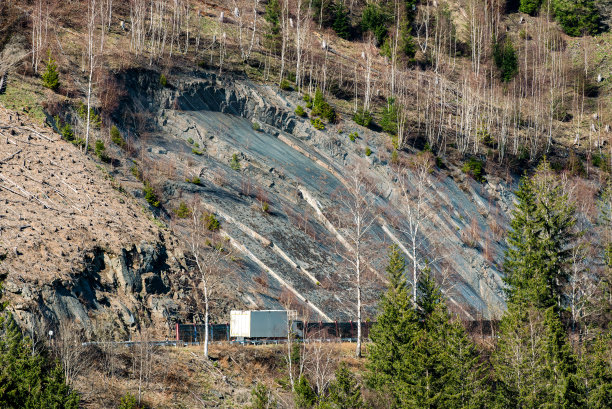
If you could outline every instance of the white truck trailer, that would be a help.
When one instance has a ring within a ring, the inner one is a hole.
[[[288,321],[291,321],[292,332],[297,335],[297,324],[296,319],[297,315],[296,311],[286,310],[232,310],[230,318],[230,337],[241,339],[266,338],[287,338],[288,326]]]

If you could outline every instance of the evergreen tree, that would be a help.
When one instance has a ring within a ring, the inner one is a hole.
[[[280,32],[281,34],[280,18],[281,8],[278,0],[269,0],[265,8],[264,20],[268,23],[268,27],[267,32],[265,35],[267,42],[268,47],[276,51],[277,51],[280,45]]]
[[[317,396],[307,379],[304,375],[301,375],[298,381],[295,385],[294,391],[295,397],[295,403],[297,408],[302,409],[308,409],[313,407],[317,400]]]
[[[397,132],[397,126],[398,110],[394,98],[391,97],[387,99],[387,103],[382,112],[382,117],[380,123],[383,130],[384,131],[391,135],[395,135]]]
[[[612,407],[612,333],[602,333],[597,334],[593,341],[589,342],[584,351],[581,361],[582,377],[585,387],[587,406],[590,409],[602,409]]]
[[[329,396],[328,403],[335,409],[360,409],[364,407],[364,403],[361,394],[361,389],[355,377],[343,362],[337,369],[335,373],[335,380],[329,385]]]
[[[510,82],[514,76],[518,73],[518,58],[512,42],[510,38],[506,38],[504,42],[496,41],[493,46],[493,53],[494,61],[499,71],[502,82]]]
[[[535,15],[541,6],[542,0],[520,0],[520,2],[519,11],[531,15]]]
[[[346,40],[349,40],[351,35],[351,28],[349,18],[349,13],[343,3],[339,2],[334,5],[334,20],[332,24],[332,27],[338,36]]]
[[[51,56],[50,51],[48,54],[48,59],[46,63],[45,70],[42,75],[43,85],[48,88],[54,91],[58,89],[60,84],[59,79],[59,74],[55,60]]]
[[[30,342],[22,334],[11,314],[3,310],[5,305],[1,300],[1,290],[0,293],[0,408],[5,409],[42,408],[61,409],[78,409],[78,396],[66,385],[62,368],[42,355],[32,354]]]
[[[567,265],[571,252],[571,243],[576,234],[573,230],[575,222],[574,215],[575,209],[562,189],[555,181],[549,165],[545,160],[538,168],[535,176],[531,179],[523,178],[516,193],[518,202],[513,214],[508,240],[509,248],[506,253],[504,264],[506,290],[509,303],[531,305],[542,309],[561,304],[564,286],[569,276]]]
[[[552,7],[555,17],[561,26],[564,32],[572,36],[580,36],[584,34],[597,34],[600,30],[600,16],[594,1],[592,0],[552,0]]]

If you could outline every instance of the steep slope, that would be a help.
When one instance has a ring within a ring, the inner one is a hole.
[[[130,331],[143,320],[153,323],[162,335],[174,321],[183,321],[190,318],[190,278],[182,251],[177,239],[124,191],[120,181],[113,179],[105,169],[83,154],[76,146],[64,141],[50,129],[38,126],[19,114],[0,107],[0,200],[2,204],[0,215],[0,254],[4,260],[0,265],[0,273],[8,274],[5,290],[16,317],[23,327],[40,334],[46,333],[45,328],[74,321],[92,337],[95,327],[94,322],[111,316],[120,332]]]
[[[382,271],[387,246],[394,242],[406,250],[407,210],[389,160],[391,150],[386,136],[352,124],[333,125],[321,132],[293,113],[298,95],[255,84],[239,75],[219,77],[212,73],[175,71],[168,77],[172,87],[164,88],[157,84],[158,72],[132,70],[119,74],[119,82],[126,85],[129,96],[119,111],[140,113],[151,120],[147,123],[146,163],[161,161],[175,165],[175,178],[158,177],[157,182],[167,209],[177,208],[179,201],[190,202],[196,198],[223,220],[222,225],[234,245],[250,263],[239,274],[251,293],[243,295],[245,302],[267,308],[276,308],[283,292],[289,290],[318,319],[350,319],[354,317],[353,282],[351,272],[342,257],[351,253],[341,221],[345,212],[340,199],[348,194],[348,181],[358,165],[364,169],[376,193],[371,199],[375,204],[376,221],[369,246],[377,254],[372,259],[373,270]],[[419,248],[420,256],[435,261],[430,265],[444,286],[457,311],[467,318],[496,316],[503,308],[499,266],[493,261],[501,259],[504,248],[498,229],[507,224],[507,212],[512,200],[511,185],[494,177],[481,185],[456,169],[435,169],[428,179],[426,208]],[[374,274],[368,282],[367,304],[372,315],[383,284],[380,274]],[[241,170],[233,170],[229,164],[234,153],[240,158]],[[183,181],[194,176],[200,177],[203,183],[199,186]],[[415,175],[410,173],[407,198],[414,187]],[[346,135],[356,131],[361,137],[353,144]],[[137,134],[137,130],[124,123],[124,133]],[[260,210],[262,200],[270,205],[269,213]],[[369,157],[363,154],[366,144],[374,151]],[[259,123],[261,129],[255,130],[252,123]],[[261,276],[268,285],[262,289]]]

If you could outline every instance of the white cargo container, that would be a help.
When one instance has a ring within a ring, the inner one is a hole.
[[[292,321],[293,332],[295,332],[296,326],[295,319],[297,315],[295,311],[279,310],[248,310],[244,311],[238,310],[232,310],[230,318],[230,337],[239,338],[287,338],[288,319]]]

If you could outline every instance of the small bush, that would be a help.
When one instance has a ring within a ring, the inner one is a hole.
[[[285,79],[284,79],[280,82],[280,86],[279,84],[281,90],[289,91],[293,90],[292,85],[289,80]]]
[[[384,131],[391,135],[395,135],[397,132],[397,128],[398,110],[394,98],[388,98],[386,106],[383,109],[380,124],[383,130]]]
[[[160,203],[152,187],[148,182],[144,182],[144,186],[143,191],[145,198],[145,199],[151,206],[155,207],[159,207]]]
[[[256,131],[260,131],[261,129],[261,127],[259,123],[257,122],[253,122],[252,125],[252,129]]]
[[[274,400],[270,390],[262,383],[258,383],[255,388],[251,392],[251,409],[264,409],[273,408],[277,407],[277,403]]]
[[[110,135],[112,142],[121,147],[125,147],[126,143],[122,136],[121,136],[120,132],[117,127],[113,125],[110,130]]]
[[[356,140],[359,136],[357,132],[352,132],[354,133],[349,134],[349,139],[352,141],[350,142],[355,142]]]
[[[210,231],[215,231],[219,230],[220,226],[220,222],[219,221],[213,213],[208,213],[202,215],[203,220],[206,222],[207,229]]]
[[[190,145],[193,144],[194,144],[194,142],[193,138],[189,137],[187,141]]]
[[[315,93],[315,97],[312,101],[312,109],[311,116],[319,116],[329,122],[334,122],[336,119],[336,113],[334,109],[330,104],[325,101],[323,94],[318,88]]]
[[[161,74],[160,77],[159,81],[161,86],[164,87],[166,87],[168,84],[166,76],[163,74]]]
[[[469,174],[477,181],[482,183],[486,180],[484,177],[484,163],[476,158],[472,157],[463,165],[462,170],[465,173]]]
[[[356,112],[354,113],[353,118],[354,122],[361,126],[368,127],[371,125],[373,118],[370,112],[361,108]]]
[[[307,115],[307,114],[304,109],[301,105],[298,105],[295,110],[295,114],[301,117],[306,117]]]
[[[312,120],[311,118],[311,123],[315,129],[319,130],[323,130],[325,129],[325,125],[321,120],[320,118],[313,118]]]
[[[129,393],[127,393],[121,398],[120,403],[118,409],[139,409],[137,402],[135,397]]]
[[[203,154],[205,150],[204,149],[200,149],[192,148],[192,153],[199,156]]]
[[[201,179],[199,177],[195,176],[194,177],[190,179],[188,178],[186,178],[186,182],[195,184],[196,185],[201,185]]]
[[[398,164],[399,162],[399,155],[397,149],[393,149],[391,156],[390,162],[393,164]]]
[[[137,165],[133,165],[130,169],[130,171],[135,178],[140,181],[143,181],[142,173],[140,171]]]
[[[96,156],[102,161],[105,162],[110,162],[110,159],[106,153],[106,149],[103,141],[101,140],[96,140],[95,145],[94,151]]]
[[[372,153],[371,149],[368,147],[366,147],[365,150],[365,155],[369,157]]]
[[[265,201],[261,203],[261,208],[262,212],[267,213],[269,212],[269,204]]]
[[[237,154],[235,153],[234,153],[230,162],[230,166],[233,170],[238,171],[241,169],[241,166],[239,158]]]
[[[174,212],[177,217],[182,219],[190,217],[192,213],[191,209],[183,202],[181,202],[178,208],[174,209]]]
[[[305,102],[311,102],[311,98],[309,94],[304,94],[303,97],[302,97]]]
[[[45,70],[41,76],[43,85],[44,86],[54,91],[58,89],[60,85],[59,78],[59,73],[57,69],[57,65],[54,59],[53,60],[49,51],[48,55],[48,59],[46,63]]]

